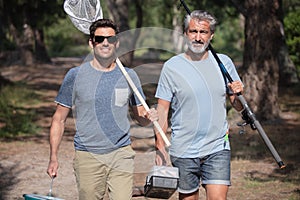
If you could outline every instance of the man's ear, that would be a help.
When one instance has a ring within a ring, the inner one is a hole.
[[[120,43],[119,38],[116,43],[116,49],[118,49],[120,45]]]
[[[90,48],[93,48],[94,46],[92,40],[93,39],[89,39],[89,44]]]
[[[211,41],[213,39],[214,35],[214,33],[212,33],[210,39]]]

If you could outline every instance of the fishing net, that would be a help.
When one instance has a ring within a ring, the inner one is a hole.
[[[101,7],[100,0],[65,0],[64,5],[64,7],[63,5],[65,11],[68,15],[74,26],[82,32],[86,34],[89,34],[89,28],[92,22],[93,22],[99,19],[103,18],[102,8]]]

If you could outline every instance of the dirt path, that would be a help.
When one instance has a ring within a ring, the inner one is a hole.
[[[299,156],[300,152],[299,144],[300,140],[300,119],[299,115],[287,109],[281,114],[283,119],[263,125],[274,145],[287,165],[285,169],[279,170],[276,164],[257,133],[248,129],[248,134],[244,135],[238,135],[238,130],[234,127],[231,134],[232,158],[232,185],[229,190],[228,199],[233,200],[280,199],[293,200],[300,199],[300,160]],[[15,81],[20,80],[24,80],[33,88],[42,95],[44,102],[35,106],[40,116],[39,122],[43,128],[38,136],[22,138],[12,141],[0,141],[0,200],[23,199],[22,194],[38,194],[45,195],[49,192],[50,184],[50,179],[46,173],[49,155],[48,134],[51,117],[55,108],[53,101],[63,77],[66,71],[71,67],[78,64],[80,60],[71,60],[62,62],[56,59],[56,64],[50,65],[43,65],[35,67],[25,67],[13,66],[6,68],[5,67],[1,74]],[[53,189],[53,194],[57,197],[69,200],[76,200],[77,193],[75,179],[73,173],[72,163],[74,150],[73,149],[73,122],[71,118],[67,122],[66,132],[61,145],[59,157],[60,163],[59,176],[54,180]],[[133,146],[137,153],[135,160],[135,172],[134,187],[142,189],[145,183],[145,177],[154,164],[154,152],[153,147],[154,141],[151,127],[145,128],[141,128],[133,124],[132,130],[133,136]],[[300,106],[300,96],[295,96],[286,98],[293,107],[299,110]],[[200,199],[205,199],[204,192],[201,188],[201,195]],[[146,199],[142,195],[133,199]],[[176,192],[171,199],[177,199]]]

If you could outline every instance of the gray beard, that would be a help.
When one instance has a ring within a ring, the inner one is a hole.
[[[194,47],[192,42],[190,41],[187,43],[188,47],[193,53],[200,54],[205,52],[209,44],[210,40],[206,43],[204,44],[203,45],[200,49],[199,47]]]

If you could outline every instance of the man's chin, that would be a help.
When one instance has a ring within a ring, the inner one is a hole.
[[[113,62],[114,58],[115,59],[117,58],[112,54],[101,54],[97,56],[96,55],[97,59],[100,59],[104,61],[105,60],[106,62],[110,61],[108,62]]]
[[[203,53],[205,50],[204,46],[203,45],[199,46],[201,45],[188,45],[190,50],[194,53],[197,54]]]
[[[196,54],[201,54],[205,52],[205,49],[201,48],[190,48],[191,51]]]
[[[103,52],[99,52],[99,56],[103,58],[109,59],[109,58],[113,57],[113,53],[110,51],[101,51]]]

